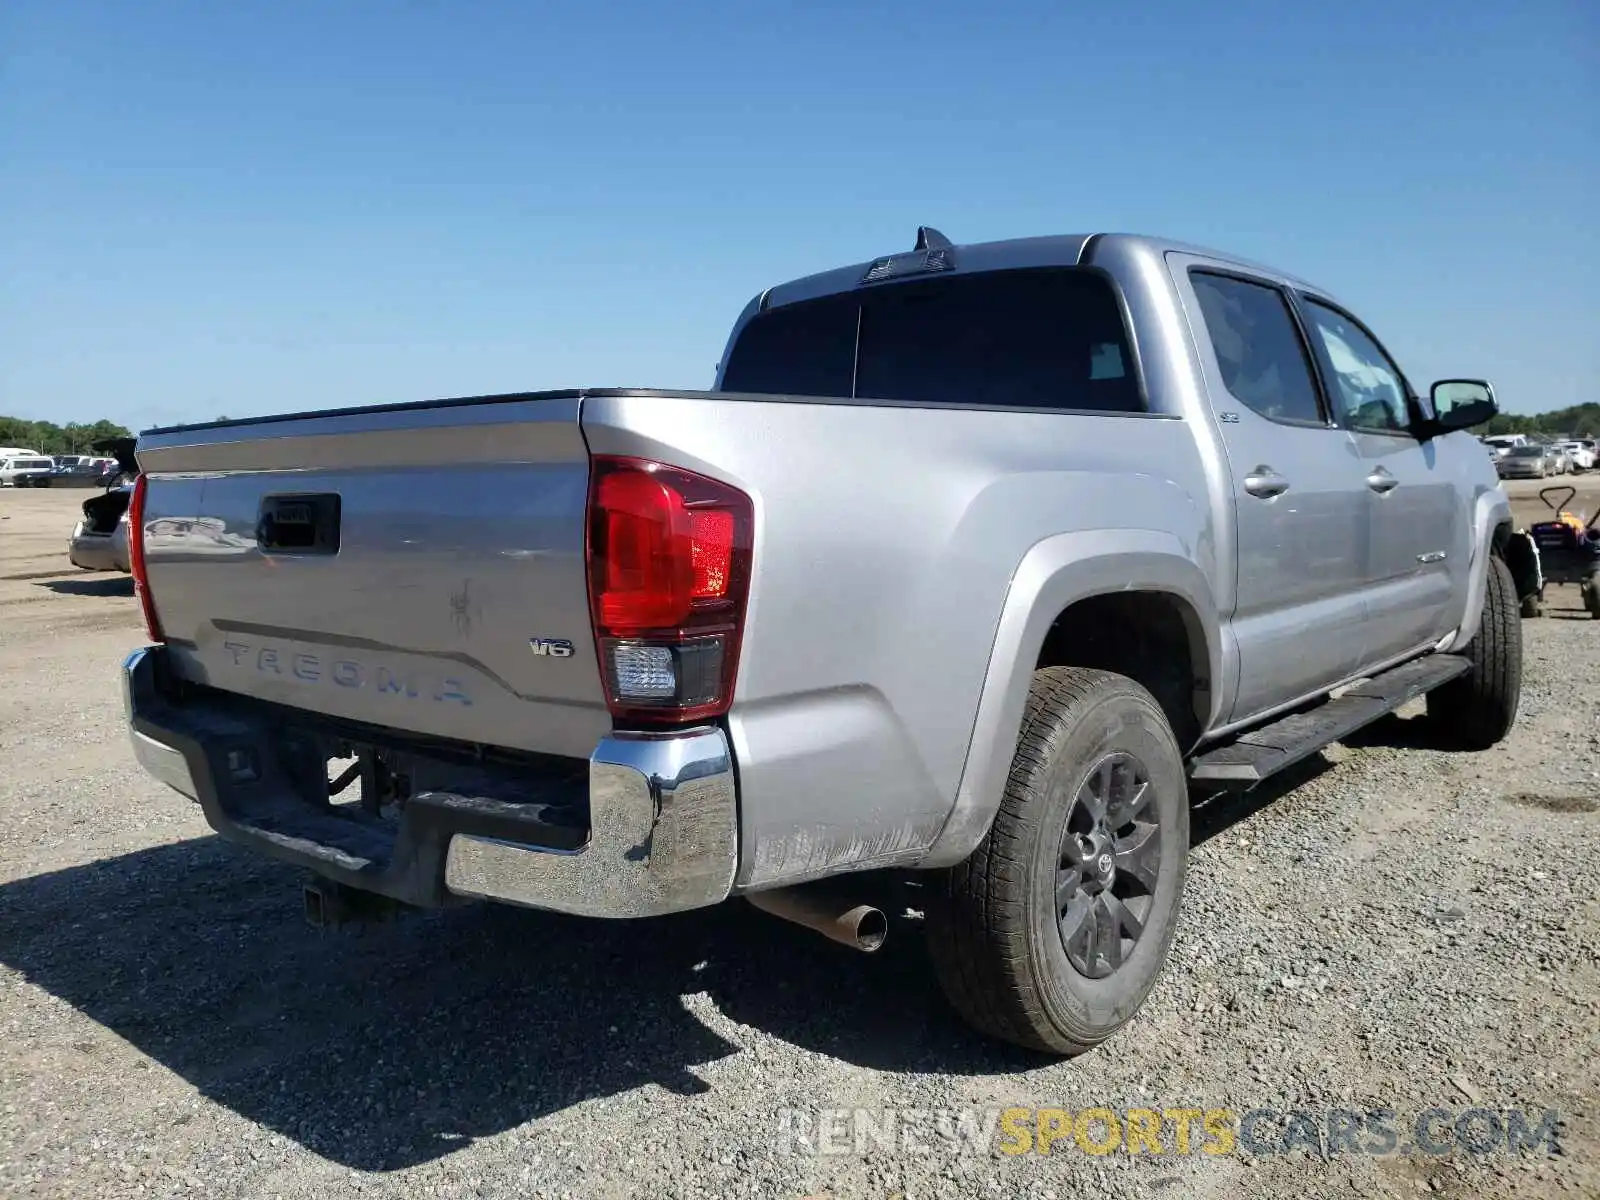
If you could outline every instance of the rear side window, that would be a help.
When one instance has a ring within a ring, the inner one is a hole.
[[[754,317],[737,341],[722,382],[725,390],[825,395],[955,405],[1074,409],[1117,412],[1144,411],[1121,311],[1109,282],[1096,272],[1068,268],[1006,271],[912,281],[780,308]]]
[[[1272,286],[1196,270],[1190,275],[1225,388],[1234,398],[1268,419],[1292,423],[1325,424],[1307,351],[1282,293]]]
[[[729,358],[722,385],[725,391],[820,396],[851,396],[858,311],[855,297],[846,295],[793,304],[756,315],[741,332]]]

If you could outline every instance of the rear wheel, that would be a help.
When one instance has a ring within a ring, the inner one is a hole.
[[[1535,593],[1524,597],[1520,603],[1520,615],[1525,618],[1538,618],[1544,615],[1540,596]]]
[[[1522,647],[1520,623],[1516,613],[1515,589],[1508,566],[1496,553],[1490,556],[1479,630],[1461,654],[1472,662],[1471,670],[1427,694],[1427,715],[1447,736],[1464,748],[1482,750],[1497,744],[1514,725],[1520,699]]]
[[[1584,584],[1582,590],[1584,605],[1592,617],[1600,620],[1600,572],[1591,575]]]
[[[929,950],[942,987],[956,1010],[980,1031],[1020,1045],[1057,1054],[1079,1054],[1102,1042],[1130,1019],[1142,1004],[1159,974],[1172,940],[1188,862],[1189,810],[1182,755],[1159,705],[1145,689],[1125,677],[1098,670],[1058,667],[1036,671],[1012,769],[993,826],[969,859],[947,872],[928,911]]]

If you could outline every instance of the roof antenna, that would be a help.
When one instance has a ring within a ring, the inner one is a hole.
[[[918,226],[916,242],[914,249],[919,251],[947,249],[952,247],[951,241],[942,233],[930,226]]]

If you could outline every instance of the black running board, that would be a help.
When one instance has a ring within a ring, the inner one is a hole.
[[[1404,664],[1352,686],[1340,696],[1311,711],[1287,716],[1245,733],[1228,743],[1205,751],[1190,761],[1190,779],[1222,789],[1247,789],[1442,684],[1470,670],[1471,661],[1458,655],[1432,654]]]

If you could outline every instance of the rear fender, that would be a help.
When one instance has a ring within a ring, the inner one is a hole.
[[[1209,711],[1198,714],[1203,727],[1215,723],[1224,690],[1224,640],[1210,585],[1177,537],[1157,530],[1110,530],[1064,533],[1036,543],[1013,575],[997,629],[965,764],[952,811],[935,842],[918,865],[929,867],[951,866],[967,857],[983,838],[993,820],[1013,757],[1031,682],[1045,638],[1058,616],[1074,603],[1093,596],[1135,591],[1166,592],[1184,601],[1197,617],[1199,628],[1190,630],[1191,639],[1203,638],[1204,664],[1196,664],[1197,677],[1203,673],[1209,688]]]

